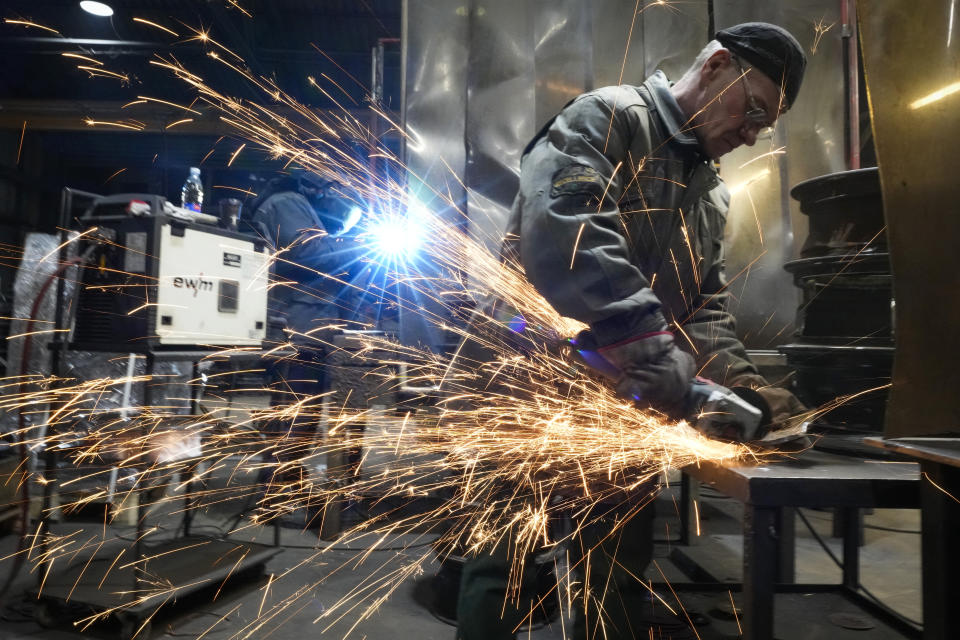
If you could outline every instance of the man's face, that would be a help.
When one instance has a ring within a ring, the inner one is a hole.
[[[693,121],[694,131],[706,155],[715,160],[744,144],[751,146],[756,142],[758,134],[765,128],[773,125],[779,113],[780,89],[769,77],[735,57],[725,50],[720,50],[708,59],[701,72],[700,81],[700,111]]]

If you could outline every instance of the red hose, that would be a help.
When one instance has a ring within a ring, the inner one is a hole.
[[[69,267],[83,262],[83,258],[76,257],[66,261],[56,270],[50,274],[40,289],[34,300],[31,309],[21,355],[20,368],[21,381],[17,390],[22,396],[26,391],[26,380],[24,376],[27,370],[32,349],[33,327],[41,304],[51,284]],[[15,563],[9,574],[5,583],[0,590],[0,612],[3,608],[5,598],[25,559],[22,554],[26,547],[27,532],[29,525],[29,478],[25,478],[20,484],[22,495],[20,507],[20,532]],[[20,457],[20,463],[17,468],[26,473],[29,456],[23,436],[25,425],[24,413],[21,409],[18,414],[17,446]]]

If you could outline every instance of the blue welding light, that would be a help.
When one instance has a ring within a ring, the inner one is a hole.
[[[523,332],[527,327],[527,323],[525,319],[521,314],[517,314],[507,322],[507,327],[515,333],[519,334]]]
[[[376,253],[388,259],[406,261],[413,259],[417,254],[422,244],[423,238],[423,229],[417,221],[405,216],[390,216],[373,222],[369,228],[369,232],[373,247]]]

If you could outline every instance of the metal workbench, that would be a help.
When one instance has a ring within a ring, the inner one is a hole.
[[[120,624],[121,640],[150,637],[150,618],[156,610],[171,598],[204,589],[217,581],[225,582],[232,575],[260,571],[268,560],[283,551],[279,546],[280,520],[274,521],[274,547],[254,543],[192,535],[191,528],[194,507],[193,482],[187,479],[183,499],[182,536],[150,545],[146,524],[146,509],[139,497],[137,501],[136,535],[131,545],[133,559],[114,568],[111,564],[104,574],[88,568],[97,556],[74,558],[66,568],[55,573],[49,572],[54,560],[44,560],[37,577],[37,586],[31,593],[39,601],[34,616],[42,626],[54,626],[61,617],[58,611],[66,604],[83,605],[96,612],[112,612]],[[201,360],[218,359],[229,360],[262,358],[265,352],[249,349],[223,349],[219,350],[149,351],[145,353],[147,381],[143,383],[143,406],[153,405],[153,376],[155,364],[161,360],[192,362],[192,381],[201,380],[198,365]],[[51,499],[54,483],[44,485],[44,500],[41,518],[44,531],[50,529]],[[190,415],[199,416],[202,385],[194,384],[190,392]],[[45,450],[47,476],[52,477],[59,456],[56,447]],[[170,587],[161,597],[150,596],[151,585],[157,581]],[[180,458],[180,464],[187,473],[203,460],[199,458]],[[147,473],[134,491],[137,495],[151,487]],[[58,354],[68,349],[66,343],[56,342],[50,346]],[[47,543],[44,538],[39,544],[42,558],[46,556]],[[154,581],[144,581],[146,575],[152,576]],[[162,561],[151,563],[151,559],[161,557]]]
[[[922,588],[923,592],[924,640],[946,640],[957,637],[956,623],[952,621],[953,607],[960,603],[960,582],[957,577],[960,570],[960,548],[957,543],[960,519],[960,437],[917,437],[892,439],[866,438],[866,444],[894,451],[919,461],[924,480],[921,484],[922,558]]]
[[[887,616],[859,593],[859,508],[915,508],[919,506],[920,472],[917,463],[870,460],[809,450],[790,458],[756,464],[723,465],[712,461],[686,467],[682,470],[691,477],[744,504],[743,541],[743,637],[748,640],[769,640],[774,638],[774,599],[777,591],[816,590],[835,589],[857,604],[880,616],[907,636],[919,636],[917,630],[891,616]],[[794,585],[794,509],[798,507],[836,508],[844,512],[843,561],[843,581],[837,585]]]

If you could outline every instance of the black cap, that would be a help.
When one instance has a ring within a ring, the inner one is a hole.
[[[782,85],[787,108],[793,104],[799,92],[806,65],[806,57],[798,41],[786,30],[776,25],[762,22],[748,22],[717,31],[715,37],[723,46],[769,77],[776,85]]]

